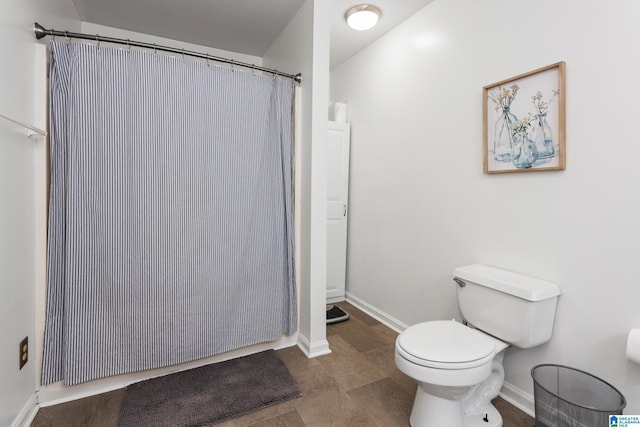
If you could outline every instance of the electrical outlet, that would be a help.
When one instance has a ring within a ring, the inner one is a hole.
[[[28,360],[28,337],[25,337],[20,343],[20,351],[19,368],[22,369],[27,362]]]

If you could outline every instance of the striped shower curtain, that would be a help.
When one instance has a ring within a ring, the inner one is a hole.
[[[297,321],[293,251],[293,85],[292,81],[148,52],[54,40],[51,64],[51,183],[49,215],[47,300],[42,384],[60,381],[72,385],[108,376],[178,364],[262,342],[269,342],[296,331]]]

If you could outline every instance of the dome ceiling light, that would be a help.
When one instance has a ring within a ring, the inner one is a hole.
[[[345,19],[349,26],[354,29],[360,31],[367,30],[375,26],[381,15],[381,10],[376,6],[365,4],[352,7],[345,12]]]

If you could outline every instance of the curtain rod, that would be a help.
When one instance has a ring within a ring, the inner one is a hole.
[[[280,71],[242,62],[236,61],[230,59],[183,49],[174,48],[167,46],[157,45],[154,43],[149,43],[109,37],[64,31],[60,31],[52,29],[46,29],[41,25],[36,22],[34,25],[34,31],[36,39],[40,39],[46,36],[58,36],[62,37],[100,41],[111,43],[124,44],[128,46],[140,47],[150,49],[167,52],[191,56],[214,61],[224,63],[269,73],[292,79],[297,83],[301,83],[301,74],[299,73],[294,75],[285,73]]]

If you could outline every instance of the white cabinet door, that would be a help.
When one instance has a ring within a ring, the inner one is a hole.
[[[350,125],[346,123],[329,121],[329,129],[327,159],[328,168],[327,205],[327,302],[337,302],[345,299],[346,260],[347,236],[348,200],[349,168]]]

